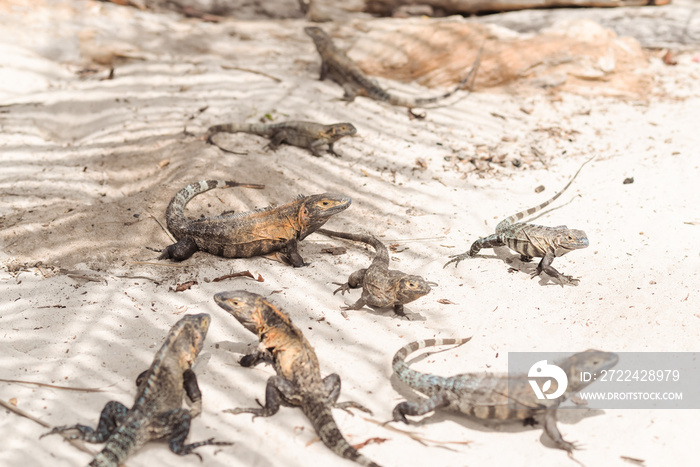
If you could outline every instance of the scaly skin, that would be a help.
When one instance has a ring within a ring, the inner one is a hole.
[[[334,373],[322,379],[318,361],[314,350],[298,328],[291,322],[290,317],[260,295],[240,290],[215,294],[214,301],[235,318],[247,329],[258,336],[260,342],[258,350],[242,358],[240,362],[242,366],[252,366],[264,361],[271,361],[277,374],[267,381],[265,407],[246,409],[238,408],[225,411],[233,414],[250,413],[254,416],[268,417],[276,414],[281,405],[299,407],[307,417],[324,444],[336,454],[364,466],[378,467],[378,465],[362,455],[346,441],[333,418],[331,408],[335,407],[345,409],[352,407],[368,412],[370,411],[355,402],[337,402],[340,392],[340,377]]]
[[[167,439],[171,451],[179,455],[194,454],[201,458],[193,449],[207,445],[229,445],[233,443],[210,440],[185,444],[192,419],[202,412],[202,398],[195,374],[191,368],[202,348],[211,319],[208,314],[186,315],[172,327],[163,345],[157,353],[150,368],[137,377],[137,395],[131,410],[116,401],[110,401],[103,410],[96,430],[84,425],[64,426],[54,428],[43,436],[70,431],[76,431],[68,439],[79,439],[92,443],[106,443],[105,448],[88,464],[93,467],[117,467],[150,440]],[[182,409],[182,403],[186,395],[192,409]]]
[[[401,316],[405,316],[404,305],[418,299],[431,291],[431,286],[436,284],[427,281],[420,276],[407,274],[397,270],[389,269],[389,254],[385,245],[372,235],[354,234],[320,229],[316,232],[332,237],[341,238],[366,243],[375,249],[376,254],[371,264],[368,268],[356,271],[350,275],[347,283],[334,283],[342,286],[335,290],[334,294],[340,291],[343,294],[353,288],[362,288],[362,294],[359,300],[350,307],[343,307],[343,309],[357,310],[366,305],[379,308],[392,306],[395,312]]]
[[[295,267],[305,266],[305,262],[298,252],[298,243],[319,228],[332,216],[350,207],[351,199],[343,195],[328,193],[299,197],[290,203],[276,207],[271,207],[235,214],[224,214],[214,217],[190,219],[185,216],[184,209],[187,203],[196,195],[218,187],[243,186],[262,189],[262,185],[243,185],[235,182],[210,180],[189,185],[176,194],[166,210],[166,218],[168,227],[178,241],[164,250],[159,259],[169,258],[179,261],[186,259],[199,250],[227,258],[245,258],[263,255],[279,251],[283,253],[287,261]]]
[[[480,64],[481,50],[472,68],[465,78],[451,91],[439,96],[427,98],[408,98],[394,95],[381,88],[377,82],[366,75],[344,52],[337,48],[328,34],[319,27],[306,27],[303,31],[312,38],[322,61],[320,76],[321,81],[327,77],[339,84],[345,91],[343,99],[350,102],[354,100],[356,96],[362,96],[394,105],[408,108],[410,116],[420,118],[425,116],[413,113],[411,109],[437,103],[451,96],[463,88],[468,82],[474,78]]]
[[[270,138],[270,143],[265,147],[274,151],[283,143],[307,149],[315,156],[321,157],[320,147],[328,145],[328,152],[337,157],[341,157],[333,149],[334,143],[346,136],[353,136],[358,132],[352,124],[348,122],[325,125],[313,122],[299,121],[289,121],[273,124],[251,123],[232,123],[216,125],[209,128],[205,137],[208,142],[222,148],[212,141],[212,137],[216,134],[222,132],[234,133],[241,132],[262,136]]]
[[[405,415],[421,415],[442,408],[462,413],[476,419],[498,421],[519,421],[531,425],[536,418],[544,417],[544,430],[557,447],[570,453],[577,448],[575,444],[564,440],[556,424],[556,410],[562,402],[589,385],[592,381],[584,382],[579,375],[583,372],[599,372],[612,367],[618,362],[618,356],[613,353],[591,350],[575,354],[556,364],[567,374],[569,384],[564,394],[556,399],[538,400],[528,381],[528,375],[521,375],[509,380],[508,375],[496,375],[480,373],[467,373],[445,378],[412,370],[405,361],[409,354],[425,347],[448,345],[461,345],[469,341],[472,337],[456,339],[432,339],[413,342],[399,349],[393,359],[393,369],[398,378],[413,389],[430,397],[420,402],[402,402],[393,409],[393,420],[408,423]],[[552,385],[547,393],[554,393],[557,389],[556,380],[552,380]],[[510,392],[508,387],[517,389]]]
[[[458,255],[450,256],[450,260],[443,267],[455,262],[455,267],[464,259],[476,256],[482,248],[492,248],[500,246],[507,246],[520,254],[523,261],[529,261],[534,257],[541,257],[542,259],[532,277],[538,277],[543,271],[559,282],[562,287],[566,284],[574,285],[578,284],[579,280],[560,273],[551,265],[555,257],[559,257],[573,250],[589,247],[589,242],[584,230],[569,229],[565,226],[549,227],[521,222],[517,222],[543,209],[560,197],[573,182],[583,167],[594,158],[585,161],[563,189],[548,200],[537,206],[517,213],[506,218],[497,225],[495,234],[476,240],[472,245],[469,251]]]

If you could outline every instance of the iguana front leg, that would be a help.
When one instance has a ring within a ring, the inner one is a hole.
[[[196,417],[202,413],[202,396],[201,391],[198,385],[196,375],[192,369],[186,369],[183,373],[183,387],[187,397],[191,403],[190,414],[192,418]]]
[[[298,389],[295,384],[284,378],[279,376],[272,376],[267,380],[266,390],[265,405],[260,404],[261,408],[237,408],[225,410],[224,412],[236,414],[245,413],[249,413],[253,414],[253,419],[259,416],[268,417],[277,413],[281,405],[290,406],[296,406],[301,404]]]
[[[109,401],[102,410],[96,431],[89,426],[78,424],[71,426],[61,426],[53,428],[52,430],[40,436],[42,438],[48,435],[60,433],[71,430],[77,430],[76,434],[66,436],[66,440],[79,439],[91,443],[104,443],[112,433],[123,421],[129,409],[118,401]]]
[[[301,256],[298,251],[298,239],[294,238],[289,240],[285,246],[282,251],[290,263],[294,267],[301,267],[306,266],[306,264]]]
[[[393,413],[393,421],[400,421],[408,424],[405,414],[415,416],[422,415],[440,408],[447,407],[449,403],[448,393],[442,390],[428,399],[423,400],[419,402],[413,402],[405,401],[395,406]]]
[[[578,285],[579,280],[567,275],[561,274],[554,268],[551,265],[555,257],[552,251],[548,251],[538,265],[536,270],[532,273],[531,278],[537,277],[543,272],[544,272],[559,282],[563,288],[565,284]]]
[[[352,407],[372,415],[372,411],[358,403],[353,401],[349,401],[338,403],[337,400],[340,394],[341,388],[341,380],[338,374],[333,373],[323,379],[324,386],[328,399],[333,405],[333,407],[341,409],[352,414],[348,409]]]
[[[556,409],[551,409],[546,411],[544,419],[544,430],[552,441],[555,443],[558,448],[565,450],[571,455],[574,449],[579,449],[575,443],[569,442],[564,440],[557,426]]]
[[[244,367],[252,367],[264,362],[272,362],[272,357],[268,351],[262,351],[257,349],[252,352],[244,356],[239,360],[239,364]]]

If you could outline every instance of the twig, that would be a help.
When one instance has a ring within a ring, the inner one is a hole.
[[[222,68],[228,70],[237,70],[261,75],[273,80],[278,83],[282,81],[282,80],[278,78],[263,72],[247,68],[233,66],[225,65],[221,65]]]
[[[161,221],[148,211],[146,211],[149,216],[159,224],[159,225],[166,234],[170,238],[173,243],[176,243],[176,240],[168,230],[161,222],[159,222]]]
[[[412,431],[404,430],[395,427],[387,424],[388,422],[384,423],[365,417],[361,417],[366,421],[381,426],[387,430],[403,434],[416,441],[426,446],[428,445],[425,443],[432,443],[438,445],[454,444],[463,445],[468,445],[474,441],[440,441],[434,440],[420,436]]]
[[[27,384],[35,385],[45,387],[58,389],[75,391],[84,392],[105,392],[105,389],[97,388],[80,388],[64,386],[54,385],[45,383],[29,381],[18,380],[8,379],[4,379],[0,378],[0,382],[10,383]]]
[[[46,428],[51,428],[51,425],[38,419],[30,414],[0,399],[0,405],[20,416],[24,417]],[[80,441],[73,439],[69,439],[69,434],[59,433],[71,444],[80,450],[91,455],[91,456],[95,456],[97,452],[95,452],[83,445]]]
[[[184,268],[186,265],[177,264],[159,263],[155,262],[139,261],[133,261],[129,263],[131,264],[150,265],[152,265],[170,267]]]

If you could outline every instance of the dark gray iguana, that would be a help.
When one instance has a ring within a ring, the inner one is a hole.
[[[326,125],[313,122],[299,121],[284,122],[267,124],[261,123],[232,123],[216,125],[209,128],[205,137],[208,143],[213,144],[227,152],[211,139],[216,134],[222,132],[233,133],[242,132],[270,138],[270,143],[265,147],[274,151],[283,143],[307,149],[315,156],[321,157],[320,147],[328,144],[328,152],[335,156],[340,157],[333,149],[333,144],[343,137],[355,135],[358,130],[350,123],[339,123]]]
[[[463,88],[475,75],[480,64],[481,50],[479,53],[472,68],[465,78],[451,91],[439,96],[428,98],[410,98],[393,95],[386,91],[374,80],[370,78],[359,68],[357,64],[342,51],[336,47],[331,38],[325,31],[318,27],[309,26],[304,29],[305,33],[311,37],[322,60],[320,76],[320,81],[328,77],[343,87],[345,93],[343,99],[350,102],[354,100],[356,96],[364,96],[379,101],[386,102],[392,105],[409,108],[409,116],[421,118],[425,116],[413,113],[411,109],[437,103],[451,96]]]
[[[184,213],[185,205],[197,195],[217,187],[243,186],[253,188],[263,188],[263,185],[242,184],[230,181],[210,180],[188,185],[177,193],[170,203],[166,211],[166,219],[168,228],[179,242],[166,247],[159,259],[171,258],[177,261],[186,259],[199,250],[228,258],[244,258],[268,254],[279,251],[295,268],[306,265],[298,250],[298,243],[319,228],[334,215],[350,207],[351,199],[343,195],[328,193],[306,196],[301,195],[295,200],[282,206],[262,208],[247,212],[195,219],[187,218]]]
[[[525,424],[534,424],[537,418],[544,417],[544,430],[557,447],[571,453],[576,448],[575,444],[564,440],[557,427],[556,410],[562,402],[589,385],[592,381],[582,381],[580,375],[583,371],[594,373],[613,367],[618,361],[618,356],[612,353],[593,350],[577,353],[555,364],[568,376],[568,386],[563,395],[555,399],[538,399],[529,383],[529,376],[525,374],[517,376],[515,382],[506,375],[498,375],[479,373],[469,373],[446,377],[423,373],[411,369],[405,361],[409,354],[423,348],[444,345],[460,345],[469,341],[470,337],[457,339],[432,339],[413,342],[399,349],[393,359],[393,369],[398,378],[413,389],[430,397],[420,402],[402,402],[393,409],[393,420],[408,423],[405,415],[422,415],[440,408],[444,408],[465,414],[473,418],[489,421],[521,421]],[[556,380],[551,379],[552,383],[546,393],[553,394],[558,389]],[[509,394],[509,387],[517,389]]]
[[[542,257],[532,277],[538,277],[543,271],[558,281],[563,288],[564,283],[575,285],[579,280],[560,273],[551,265],[555,257],[559,257],[573,250],[589,247],[589,242],[584,230],[568,229],[565,225],[554,227],[544,226],[522,222],[516,222],[541,210],[553,202],[566,191],[584,166],[594,158],[585,161],[564,188],[548,200],[537,206],[517,213],[506,218],[497,225],[495,234],[474,241],[469,251],[458,255],[453,255],[444,267],[454,262],[456,267],[465,258],[473,257],[483,248],[492,248],[500,246],[507,246],[520,254],[523,261],[529,261],[534,257]]]
[[[88,464],[93,467],[117,467],[150,440],[167,439],[171,451],[179,455],[194,454],[201,458],[193,449],[207,445],[232,445],[228,442],[217,442],[212,439],[185,445],[185,440],[189,432],[191,420],[202,412],[202,398],[195,374],[191,368],[202,348],[211,319],[208,314],[186,315],[171,328],[164,343],[157,353],[149,369],[139,375],[136,381],[138,389],[136,398],[131,409],[116,401],[108,402],[101,413],[97,430],[85,425],[63,426],[54,428],[43,436],[73,430],[77,432],[68,439],[79,439],[92,443],[106,443],[105,448]],[[182,407],[185,395],[192,406],[189,410]]]
[[[386,246],[374,236],[331,231],[326,229],[320,229],[316,232],[332,237],[336,237],[364,243],[373,247],[376,253],[370,267],[353,272],[346,283],[334,283],[342,286],[335,290],[334,295],[339,291],[343,294],[353,288],[362,288],[362,296],[351,306],[342,309],[358,310],[367,305],[374,307],[386,307],[393,306],[395,313],[401,316],[405,316],[403,309],[405,304],[409,303],[431,292],[431,285],[437,285],[417,275],[410,275],[397,270],[389,269],[390,258]]]
[[[215,302],[234,317],[247,329],[258,336],[260,341],[258,349],[239,360],[242,366],[249,367],[265,361],[271,361],[277,374],[268,379],[266,388],[265,405],[260,408],[238,408],[224,411],[235,414],[250,413],[256,416],[268,417],[277,413],[281,405],[299,407],[308,418],[323,443],[336,454],[365,466],[378,467],[378,465],[365,457],[349,444],[340,432],[331,412],[332,408],[355,408],[368,412],[369,410],[354,402],[337,403],[341,387],[340,377],[334,373],[322,379],[319,363],[313,348],[299,329],[291,321],[289,316],[258,294],[238,290],[219,293],[214,296]]]

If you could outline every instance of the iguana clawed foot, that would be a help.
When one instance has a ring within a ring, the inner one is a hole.
[[[460,261],[467,259],[466,258],[472,257],[467,253],[461,253],[463,254],[449,256],[450,260],[443,266],[443,269],[447,267],[450,263],[455,263],[455,269],[458,265]]]

